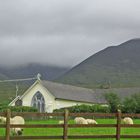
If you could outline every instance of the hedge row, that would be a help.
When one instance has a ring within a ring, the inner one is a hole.
[[[91,105],[86,105],[82,104],[84,105],[78,105],[66,108],[65,108],[54,110],[54,112],[64,112],[64,109],[68,109],[70,111],[68,112],[75,113],[81,113],[79,112],[87,113],[85,112],[94,113],[94,112],[101,113],[109,113],[109,111],[110,111],[108,106],[98,105],[99,104]]]
[[[37,112],[37,109],[32,107],[24,106],[0,106],[0,112],[4,112],[8,109],[9,109],[14,112]]]

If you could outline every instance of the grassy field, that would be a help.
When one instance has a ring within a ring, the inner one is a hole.
[[[97,135],[110,134],[114,134],[114,136],[116,132],[115,128],[69,128],[68,131],[68,135]],[[59,136],[63,134],[63,129],[61,128],[25,128],[23,134],[25,136],[47,136],[51,135],[55,136]],[[26,124],[58,124],[58,120],[54,119],[49,119],[47,120],[40,120],[36,121],[34,120],[26,121]],[[121,130],[121,134],[140,134],[140,128],[122,128]],[[96,121],[100,124],[115,124],[116,122],[116,120],[114,119],[96,119]],[[1,128],[0,130],[0,134],[1,136],[5,135],[5,129]],[[134,122],[136,124],[140,124],[140,120],[139,119],[135,119]],[[114,140],[116,139],[110,138],[111,139],[107,138],[109,139],[102,139],[105,140]],[[72,124],[74,123],[73,120],[70,120],[69,123]],[[130,140],[136,140],[134,139],[130,138],[132,139]],[[100,140],[98,139],[93,139],[96,140]],[[94,138],[90,139],[91,140]],[[123,138],[122,140],[124,140]],[[129,140],[128,138],[127,140]]]

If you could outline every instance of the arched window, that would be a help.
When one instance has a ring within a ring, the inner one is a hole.
[[[45,101],[43,95],[39,92],[35,93],[35,94],[32,99],[31,104],[31,106],[37,108],[39,112],[45,112]]]

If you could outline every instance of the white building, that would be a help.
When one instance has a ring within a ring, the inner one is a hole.
[[[11,106],[19,105],[24,106],[31,106],[37,108],[39,112],[51,112],[55,109],[56,109],[73,106],[79,104],[77,105],[84,104],[104,104],[107,102],[103,99],[105,98],[99,98],[101,97],[100,94],[96,94],[92,89],[83,88],[74,86],[57,83],[48,81],[37,80],[33,85],[29,87],[25,93],[21,96],[18,96],[8,105]]]

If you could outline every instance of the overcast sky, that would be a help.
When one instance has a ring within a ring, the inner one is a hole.
[[[85,59],[91,55],[109,46],[117,45],[130,39],[140,37],[140,15],[139,17],[140,9],[140,0],[0,0],[0,65],[17,65],[29,63],[33,62],[52,65],[63,66],[68,66],[72,67]]]

